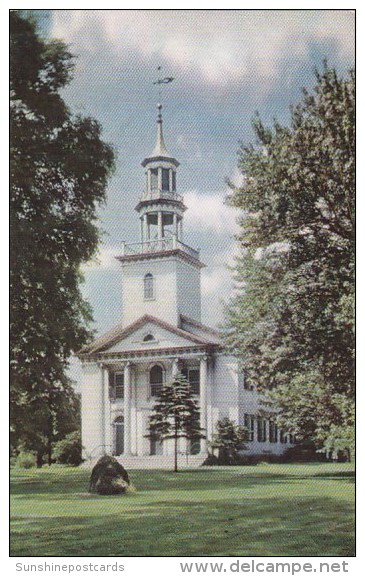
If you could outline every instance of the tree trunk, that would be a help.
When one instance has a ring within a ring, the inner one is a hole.
[[[39,451],[37,451],[37,452],[36,462],[37,468],[41,468],[43,465],[43,452]]]
[[[176,433],[175,432],[174,447],[174,472],[177,472],[178,470],[178,438]]]

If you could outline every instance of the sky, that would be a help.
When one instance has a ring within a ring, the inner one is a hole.
[[[99,210],[102,241],[97,259],[85,266],[83,292],[93,307],[96,332],[100,334],[119,321],[121,310],[121,273],[115,256],[119,254],[122,241],[139,241],[139,220],[134,209],[144,185],[144,172],[140,162],[152,152],[155,143],[158,93],[153,83],[157,78],[157,65],[162,67],[161,75],[174,77],[174,81],[164,87],[162,98],[165,142],[168,150],[181,164],[178,169],[178,192],[182,194],[188,208],[184,220],[184,241],[195,248],[200,248],[202,261],[208,266],[202,270],[202,322],[216,327],[223,319],[223,302],[228,299],[233,287],[231,266],[237,249],[234,236],[237,231],[236,211],[223,203],[228,191],[226,178],[239,184],[241,177],[237,164],[239,145],[255,141],[251,120],[257,110],[266,125],[275,118],[285,125],[289,122],[289,107],[300,100],[302,86],[310,88],[315,82],[314,69],[321,66],[324,58],[341,73],[345,73],[354,63],[354,12],[345,10],[176,10],[38,10],[42,32],[66,42],[76,57],[74,79],[62,94],[73,112],[96,117],[103,127],[103,139],[112,144],[117,154],[116,170],[108,186],[106,205]]]

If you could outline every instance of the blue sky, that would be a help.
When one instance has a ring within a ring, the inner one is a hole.
[[[202,260],[207,264],[202,277],[203,321],[214,326],[222,320],[222,301],[227,299],[232,289],[231,273],[226,266],[234,261],[235,212],[223,204],[227,191],[225,177],[238,181],[237,154],[240,141],[246,143],[255,140],[250,123],[256,110],[267,124],[275,117],[284,124],[288,122],[290,105],[299,101],[302,86],[310,87],[314,82],[313,71],[325,58],[341,72],[346,72],[354,61],[354,13],[346,10],[226,10],[55,10],[42,20],[50,36],[64,40],[76,56],[75,80],[64,90],[64,98],[74,112],[95,116],[103,125],[103,138],[115,147],[117,154],[117,168],[108,188],[107,204],[100,211],[103,240],[97,260],[85,266],[84,294],[93,306],[96,330],[100,333],[119,321],[121,307],[120,272],[114,256],[119,253],[121,241],[139,241],[138,218],[134,208],[145,181],[140,161],[152,151],[155,142],[157,90],[153,85],[158,64],[162,66],[163,74],[176,79],[166,87],[163,99],[165,140],[169,151],[179,160],[178,191],[184,195],[188,210],[185,217],[185,242],[201,249]]]

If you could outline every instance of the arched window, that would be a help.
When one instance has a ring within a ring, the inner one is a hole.
[[[114,431],[114,454],[118,456],[124,453],[124,416],[119,416],[113,421]]]
[[[154,336],[151,334],[146,334],[148,335],[144,336],[143,341],[146,342],[155,340]]]
[[[153,276],[151,273],[147,273],[144,277],[144,299],[146,300],[150,300],[154,298],[154,281]]]
[[[149,378],[150,382],[151,396],[158,396],[159,393],[163,385],[163,370],[161,366],[159,365],[154,365],[150,370]]]

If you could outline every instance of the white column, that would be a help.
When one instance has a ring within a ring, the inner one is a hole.
[[[162,239],[163,234],[162,233],[162,212],[160,211],[158,211],[158,238],[159,240]]]
[[[208,364],[208,360],[207,356],[203,356],[200,360],[200,425],[205,435],[207,434],[207,380]],[[205,453],[207,449],[207,441],[205,438],[201,440],[201,452]]]
[[[149,168],[147,171],[147,190],[150,194],[151,190],[151,172]]]
[[[103,453],[104,435],[103,420],[104,422],[103,411],[103,393],[101,369],[101,364],[84,362],[83,367],[82,384],[81,388],[82,396],[81,412],[82,428],[82,436],[83,454],[86,459],[94,459],[100,457]]]
[[[174,378],[177,374],[179,372],[179,368],[178,363],[179,362],[178,358],[174,358],[172,362],[172,378]]]
[[[172,185],[173,181],[172,183],[173,178],[172,176],[173,170],[171,169],[169,169],[169,190],[171,193],[173,189]]]
[[[124,369],[124,455],[131,455],[131,366],[130,362],[126,362]]]
[[[178,239],[179,234],[178,233],[178,220],[176,212],[174,212],[173,215],[173,228],[175,237]]]
[[[162,190],[162,168],[160,167],[158,167],[158,189],[159,191]]]
[[[147,218],[147,214],[144,214],[143,217],[143,242],[147,242],[149,239],[149,232]]]
[[[111,435],[111,414],[109,392],[109,384],[108,371],[104,366],[101,367],[102,375],[104,397],[104,454],[111,454],[112,450]]]

